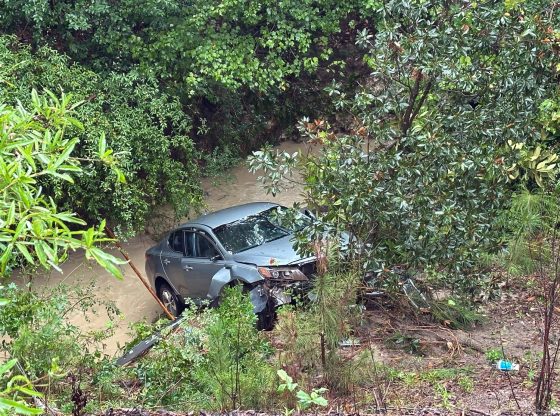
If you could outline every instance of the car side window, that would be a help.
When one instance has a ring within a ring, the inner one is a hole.
[[[184,253],[184,235],[183,230],[177,230],[172,233],[171,234],[169,238],[169,245],[171,249],[177,252]]]
[[[195,233],[195,245],[196,249],[195,253],[196,257],[205,258],[211,258],[215,256],[220,254],[211,241],[206,237],[199,233]]]

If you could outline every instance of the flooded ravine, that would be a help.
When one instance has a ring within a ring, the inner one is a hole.
[[[153,321],[161,314],[161,309],[128,265],[120,266],[125,276],[122,281],[116,279],[94,263],[84,261],[83,255],[72,252],[68,259],[62,266],[63,274],[53,270],[49,274],[35,276],[33,280],[33,288],[38,291],[60,284],[87,286],[94,280],[98,297],[113,301],[122,314],[113,322],[117,327],[114,335],[105,341],[105,353],[112,355],[130,339],[129,325],[142,320]],[[250,174],[245,163],[223,174],[225,178],[215,185],[215,180],[203,179],[203,187],[208,212],[247,202],[270,201],[289,206],[294,202],[301,200],[301,195],[297,188],[281,193],[275,197],[266,194],[256,175]],[[144,272],[144,252],[155,243],[149,234],[141,234],[123,243],[123,247],[137,267]],[[76,313],[70,320],[84,331],[106,329],[110,319],[102,306],[93,312],[86,317]],[[285,142],[276,148],[292,153],[303,149],[304,145],[292,142]],[[23,283],[21,278],[15,278],[18,284]],[[115,255],[120,257],[116,250],[109,250]]]

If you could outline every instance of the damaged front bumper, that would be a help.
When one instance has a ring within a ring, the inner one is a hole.
[[[249,292],[250,301],[253,305],[253,309],[254,313],[260,313],[269,307],[276,308],[286,304],[290,304],[292,301],[292,297],[289,291],[279,287],[269,287],[265,284],[256,287]]]
[[[250,300],[253,305],[253,312],[256,314],[260,313],[266,309],[268,305],[269,299],[269,290],[263,285],[258,285],[251,290],[250,290],[249,294]]]
[[[277,308],[283,305],[292,303],[294,294],[305,294],[309,289],[309,279],[302,274],[297,276],[297,279],[274,279],[266,280],[261,284],[255,287],[249,292],[250,300],[253,305],[255,314],[263,311],[267,308]]]

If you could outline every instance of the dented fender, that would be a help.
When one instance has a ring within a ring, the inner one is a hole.
[[[268,290],[264,284],[264,280],[257,271],[256,268],[245,265],[236,265],[232,266],[226,266],[218,271],[212,278],[207,297],[211,300],[216,299],[220,294],[224,286],[234,281],[240,281],[249,284],[252,288],[249,292],[250,300],[254,307],[254,312],[258,313],[265,309],[268,301]]]
[[[231,269],[227,267],[224,267],[214,274],[211,281],[207,297],[212,300],[218,297],[223,287],[233,280],[231,276]]]

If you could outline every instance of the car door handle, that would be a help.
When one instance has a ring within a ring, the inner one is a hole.
[[[186,265],[184,265],[183,268],[185,271],[189,271],[193,270],[193,267]]]
[[[170,260],[166,259],[164,259],[163,262],[163,264],[167,265],[170,264]]]

